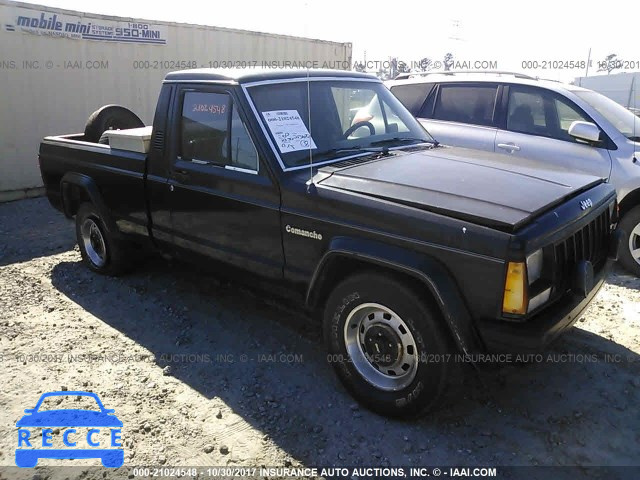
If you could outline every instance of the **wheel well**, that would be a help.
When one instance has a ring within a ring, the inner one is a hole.
[[[640,189],[636,189],[626,195],[619,205],[620,213],[621,218],[629,211],[636,206],[640,204]]]
[[[365,260],[344,256],[337,256],[329,260],[316,280],[317,287],[309,294],[309,304],[314,310],[325,303],[332,291],[334,287],[346,278],[352,275],[364,272],[376,273],[381,275],[392,276],[409,287],[421,298],[426,301],[439,312],[442,313],[432,293],[425,283],[416,276],[404,271],[370,262]]]
[[[90,202],[90,198],[85,189],[78,185],[67,182],[63,184],[62,192],[64,209],[65,213],[68,217],[74,216],[77,212],[81,204],[85,202]]]

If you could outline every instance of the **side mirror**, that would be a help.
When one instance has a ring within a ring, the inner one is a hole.
[[[590,142],[598,142],[600,139],[600,129],[594,124],[590,122],[578,121],[573,121],[568,130],[568,134],[573,137],[578,139],[583,140]]]
[[[30,414],[34,413],[35,409],[26,409],[25,408],[24,413],[29,414]]]

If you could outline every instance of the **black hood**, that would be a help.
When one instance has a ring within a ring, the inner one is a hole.
[[[521,161],[510,156],[467,149],[446,147],[410,152],[395,151],[384,157],[340,168],[339,164],[319,169],[324,179],[318,180],[318,185],[342,189],[376,197],[444,214],[483,225],[509,230],[514,230],[565,199],[603,181],[597,177],[581,173],[558,170],[549,170],[512,164]]]

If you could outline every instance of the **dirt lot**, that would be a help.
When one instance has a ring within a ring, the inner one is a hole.
[[[468,372],[456,402],[417,422],[394,422],[359,408],[343,389],[327,364],[319,328],[287,307],[236,284],[161,261],[149,261],[131,275],[119,279],[99,277],[82,266],[71,223],[50,208],[45,198],[0,205],[0,465],[13,466],[17,423],[25,408],[32,408],[42,392],[66,389],[94,391],[124,423],[125,465],[206,466],[214,465],[277,466],[323,465],[380,466],[448,465],[529,466],[535,465],[572,466],[640,465],[640,281],[617,269],[577,327],[544,353],[543,361]],[[33,477],[33,470],[0,469],[0,478]],[[592,478],[589,470],[572,472],[572,478]],[[41,460],[41,465],[68,465],[68,461]],[[38,478],[54,478],[57,471],[47,468]],[[75,462],[99,466],[98,459]],[[79,470],[66,476],[88,478]]]

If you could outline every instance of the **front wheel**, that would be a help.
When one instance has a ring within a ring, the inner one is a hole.
[[[636,276],[640,277],[640,205],[632,209],[625,214],[620,222],[620,229],[625,232],[625,237],[621,243],[619,251],[619,260],[626,270]]]
[[[447,379],[449,355],[453,352],[452,342],[443,325],[441,317],[433,307],[423,300],[406,284],[392,276],[386,277],[373,273],[356,275],[347,279],[337,286],[328,299],[324,314],[324,333],[329,352],[328,359],[348,391],[360,402],[372,410],[383,415],[398,417],[414,417],[426,412],[435,405],[443,392]]]

